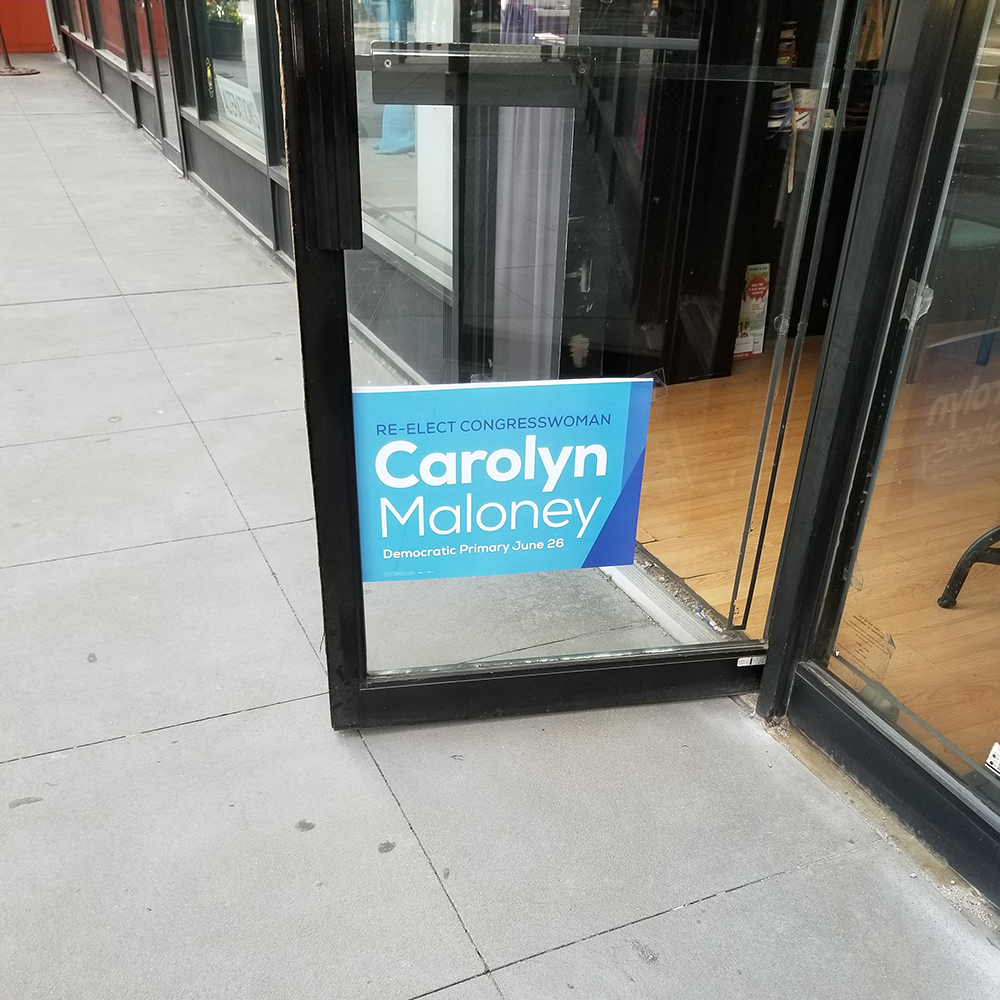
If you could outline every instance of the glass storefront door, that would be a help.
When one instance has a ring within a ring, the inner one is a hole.
[[[368,0],[354,4],[349,25],[293,2],[280,6],[293,207],[300,217],[296,255],[304,340],[313,321],[327,339],[304,352],[335,718],[338,724],[747,690],[756,685],[766,639],[768,603],[800,444],[880,50],[884,14],[880,3],[566,2],[543,8],[518,0],[469,4],[446,0]],[[349,417],[322,396],[347,390],[330,338],[347,335],[354,402]],[[348,107],[322,116],[323,86],[308,80],[313,57]],[[504,690],[502,704],[471,693]],[[354,547],[341,537],[357,525]],[[339,448],[346,463],[330,469]]]
[[[1000,570],[1000,358],[993,349],[1000,318],[1000,20],[988,11],[973,78],[965,81],[963,124],[954,143],[946,136],[950,162],[943,190],[933,209],[934,225],[920,252],[914,322],[897,351],[899,360],[890,380],[891,407],[860,542],[852,554],[838,625],[825,661],[829,670],[874,710],[995,807],[1000,805],[1000,698],[995,678]],[[978,36],[983,21],[969,25]]]

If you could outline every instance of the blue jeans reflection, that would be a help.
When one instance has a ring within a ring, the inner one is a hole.
[[[372,143],[372,149],[381,154],[392,155],[414,152],[415,146],[415,118],[413,106],[395,105],[386,105],[383,112],[381,140]],[[372,20],[380,24],[385,40],[392,42],[406,42],[408,37],[408,22],[413,18],[413,0],[363,0],[365,11]]]

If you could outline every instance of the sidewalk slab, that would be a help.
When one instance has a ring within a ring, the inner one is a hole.
[[[256,528],[305,520],[315,516],[304,412],[296,410],[201,422],[197,427],[249,527]]]
[[[319,650],[324,631],[315,520],[310,520],[256,529],[253,533],[281,588],[315,649]]]
[[[303,385],[299,338],[297,333],[246,340],[163,348],[155,350],[156,358],[192,421],[201,421],[303,408]]]
[[[235,243],[222,247],[193,247],[145,251],[140,253],[104,253],[103,260],[123,294],[136,294],[157,291],[171,291],[213,287],[290,282],[290,277],[282,266],[265,258],[256,248]],[[85,222],[88,216],[81,212]]]
[[[4,489],[5,518],[0,521],[0,565],[14,565],[236,530],[247,526],[192,424],[183,424],[99,436],[7,447],[0,452]]]
[[[102,259],[98,257],[85,255],[54,260],[44,259],[23,260],[5,264],[0,272],[0,306],[23,303],[99,297],[118,294],[119,288]],[[38,208],[22,203],[14,213],[15,220],[20,213],[28,221]],[[53,205],[46,199],[46,210],[62,211],[59,204]],[[0,239],[4,232],[0,228]],[[67,198],[66,206],[71,207]]]
[[[141,253],[157,250],[190,249],[238,244],[246,245],[251,238],[231,220],[223,216],[221,210],[215,213],[218,218],[206,217],[203,212],[192,218],[187,215],[179,217],[154,217],[144,219],[142,226],[137,226],[132,218],[112,218],[102,221],[90,221],[86,227],[98,250],[105,254]]]
[[[244,530],[237,533],[136,548],[0,570],[0,605],[4,610],[5,697],[0,700],[0,760],[56,750],[325,691],[325,673],[252,537]]]
[[[873,842],[875,833],[729,699],[368,732],[365,740],[421,839],[482,955],[493,968],[653,914]]]
[[[146,348],[146,341],[129,307],[122,298],[116,296],[96,299],[86,299],[4,306],[0,307],[0,327],[4,332],[0,340],[0,364],[125,351]]]
[[[171,385],[151,352],[140,350],[78,357],[0,365],[0,446],[51,440],[60,438],[123,432],[142,428],[187,422],[188,418]]]
[[[254,286],[219,288],[130,296],[126,300],[151,347],[156,348],[227,341],[241,341],[250,338],[299,332],[294,282]]]
[[[491,975],[484,974],[477,977],[433,993],[428,1000],[505,1000]]]
[[[97,256],[98,251],[86,227],[78,219],[42,226],[31,224],[3,228],[0,243],[0,265],[23,261],[50,260],[88,256]],[[3,184],[0,180],[0,199],[4,198]]]
[[[406,1000],[484,972],[481,961],[359,736],[329,731],[326,698],[320,697],[9,764],[3,770],[4,891],[0,900],[5,955],[0,967],[0,996],[20,999],[133,997],[154,1000],[237,997],[306,1000]]]
[[[505,968],[492,973],[506,1000],[607,1000],[738,1000],[761,997],[773,1000],[858,1000],[994,1000],[1000,988],[1000,950],[962,921],[940,893],[912,870],[892,847],[882,842],[808,865]]]

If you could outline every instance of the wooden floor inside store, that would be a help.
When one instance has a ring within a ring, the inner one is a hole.
[[[728,620],[763,421],[773,358],[773,345],[768,345],[763,355],[735,362],[731,377],[673,385],[659,391],[652,405],[637,538],[647,550]],[[794,477],[822,343],[821,338],[806,339],[784,440],[775,493],[763,543],[759,575],[750,606],[746,634],[754,639],[762,636]],[[764,501],[792,351],[791,343],[786,349],[762,471],[761,485],[752,520],[734,616],[737,625],[746,611],[748,587],[756,548],[760,539]]]
[[[906,714],[907,709],[980,764],[1000,737],[1000,566],[974,566],[955,608],[943,610],[936,602],[959,556],[975,538],[1000,523],[1000,349],[985,367],[975,364],[979,341],[975,338],[925,349],[914,383],[901,386],[837,643],[839,656],[864,674],[863,679],[834,658],[833,669],[856,689],[881,685],[904,705],[898,722],[961,773],[969,766]],[[669,387],[652,405],[638,537],[646,549],[724,617],[728,619],[771,369],[771,354],[735,363],[732,377]],[[762,636],[822,341],[808,337],[793,397],[770,518],[762,545],[759,575],[745,633],[754,639]],[[744,612],[753,553],[760,539],[763,495],[756,502],[735,610],[737,625]],[[761,493],[765,490],[784,391],[782,377],[765,454]]]
[[[1000,523],[1000,357],[993,357],[987,366],[976,365],[978,338],[928,349],[914,383],[901,387],[838,637],[840,655],[890,692],[911,712],[981,765],[1000,736],[1000,566],[974,565],[953,609],[940,608],[937,601],[959,557],[976,538]],[[898,722],[961,773],[969,768],[903,711]],[[856,687],[860,683],[842,668],[840,672]]]

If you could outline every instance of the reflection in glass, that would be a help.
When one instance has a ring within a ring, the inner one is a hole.
[[[90,14],[86,0],[73,0],[73,10],[75,13],[75,19],[74,30],[79,31],[83,36],[89,40],[93,41],[93,30],[91,25]]]
[[[154,75],[154,65],[146,22],[146,7],[145,0],[134,0],[134,13],[137,30],[136,34],[138,43],[140,68],[142,72],[150,76]]]
[[[143,67],[146,72],[159,74],[163,108],[164,138],[174,146],[178,145],[176,107],[175,109],[173,85],[171,78],[170,57],[167,32],[162,0],[149,0],[147,5],[155,48],[155,52],[144,51]]]
[[[878,713],[904,731],[994,803],[1000,805],[1000,780],[986,762],[1000,736],[1000,690],[995,681],[1000,625],[996,610],[1000,589],[1000,566],[989,561],[1000,523],[1000,352],[994,350],[994,338],[1000,327],[1000,79],[1000,25],[994,24],[983,49],[928,269],[927,283],[934,295],[927,312],[915,325],[892,416],[829,667]]]
[[[57,8],[61,25],[74,32],[81,32],[78,22],[75,3],[67,2],[59,4]]]
[[[205,54],[211,119],[238,139],[260,150],[264,150],[264,137],[260,71],[257,42],[257,18],[253,0],[206,0],[202,8],[202,0],[197,0],[207,49]]]
[[[99,12],[101,27],[101,47],[112,53],[123,60],[127,59],[124,34],[120,8],[117,0],[99,0]]]
[[[376,103],[372,95],[371,72],[358,72],[358,104],[362,192],[366,237],[390,254],[398,254],[411,261],[434,286],[450,292],[452,273],[452,173],[453,109],[445,107],[416,107],[410,104]],[[408,39],[428,37],[428,31],[439,40],[450,40],[450,7],[446,26],[440,20],[440,0],[415,5],[411,0],[367,0],[355,9],[355,48],[367,56],[371,42],[405,43]]]

